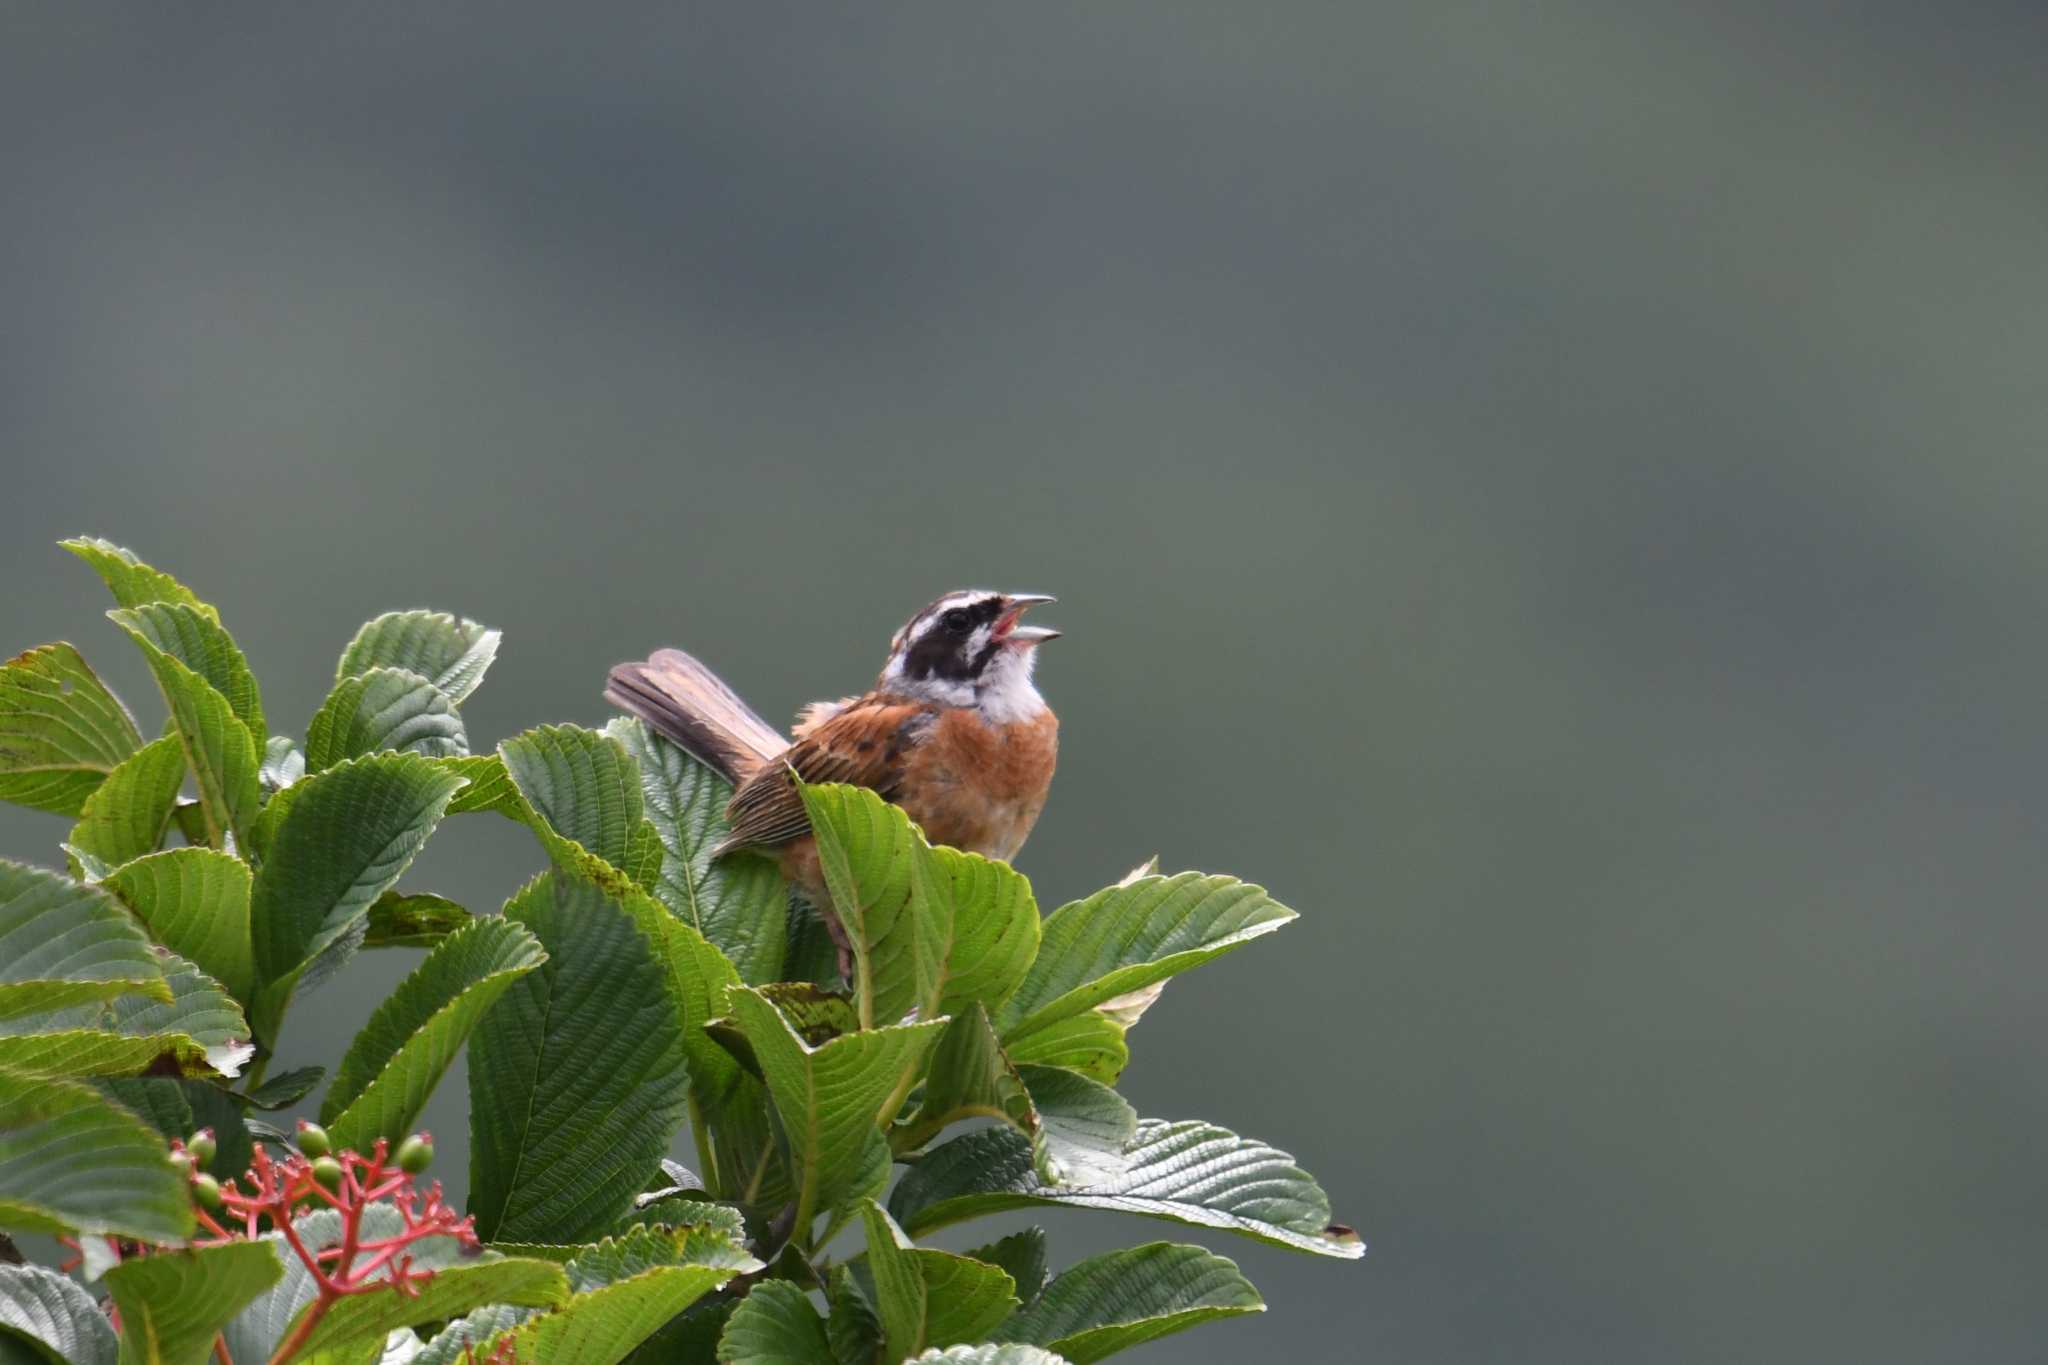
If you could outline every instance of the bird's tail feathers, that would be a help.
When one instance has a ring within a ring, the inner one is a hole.
[[[643,662],[623,663],[611,669],[604,695],[611,702],[634,715],[737,784],[788,748],[788,740],[744,703],[715,673],[689,654],[675,649],[662,649]]]

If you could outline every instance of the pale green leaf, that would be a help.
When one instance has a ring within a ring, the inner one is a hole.
[[[446,898],[429,893],[406,893],[387,891],[370,906],[364,947],[432,947],[471,922],[473,918],[465,908]]]
[[[104,782],[86,799],[68,843],[76,854],[87,855],[110,868],[156,851],[168,829],[186,771],[183,745],[176,735],[167,735],[138,749],[108,773]]]
[[[304,761],[308,772],[317,772],[344,760],[367,754],[393,751],[414,753],[427,758],[461,757],[468,754],[466,731],[452,700],[429,679],[403,669],[379,667],[339,680],[308,727]]]
[[[1264,1301],[1231,1261],[1199,1247],[1160,1242],[1084,1259],[1052,1280],[1037,1300],[1000,1326],[995,1335],[1003,1340],[1036,1344],[1055,1350],[1077,1365],[1090,1365],[1106,1356],[1208,1321],[1264,1311]]]
[[[25,1078],[0,1071],[0,1228],[56,1233],[120,1235],[155,1242],[180,1242],[191,1234],[193,1220],[186,1184],[169,1162],[166,1143],[139,1118],[87,1086],[73,1082]]]
[[[112,771],[140,747],[142,740],[125,708],[100,681],[73,646],[61,642],[34,648],[0,665],[0,799],[67,816],[78,816],[86,800]]]
[[[1070,1070],[1037,1066],[1017,1068],[1039,1121],[1034,1134],[1034,1162],[1040,1178],[1055,1184],[1089,1184],[1104,1178],[1113,1178],[1122,1168],[1124,1154],[1135,1133],[1137,1118],[1130,1104],[1111,1087]]]
[[[914,1365],[1070,1365],[1062,1356],[1035,1346],[1013,1343],[1003,1344],[960,1345],[944,1349],[934,1349],[912,1358]]]
[[[719,1344],[718,1358],[722,1365],[833,1365],[833,1356],[827,1341],[825,1325],[806,1292],[786,1280],[766,1280],[755,1285],[732,1313]]]
[[[130,608],[157,602],[182,603],[216,619],[218,613],[171,576],[144,563],[129,550],[97,537],[77,537],[58,542],[61,546],[92,566],[105,582],[120,606]]]
[[[272,794],[288,788],[305,776],[307,767],[305,753],[288,736],[272,735],[267,739],[259,768],[259,784],[265,792]]]
[[[647,728],[637,718],[619,717],[605,729],[638,763],[646,815],[656,830],[664,849],[661,874],[654,888],[658,898],[732,960],[742,981],[754,985],[776,980],[782,972],[787,934],[787,893],[779,869],[771,860],[754,857],[712,858],[712,851],[730,830],[724,815],[734,787],[721,775]]]
[[[186,847],[138,857],[111,871],[101,885],[133,911],[153,939],[183,956],[223,984],[236,998],[249,999],[256,985],[250,925],[251,875],[246,862],[211,849]]]
[[[873,1287],[872,1302],[882,1329],[883,1359],[890,1362],[901,1361],[929,1344],[925,1338],[927,1288],[911,1242],[882,1209],[869,1200],[861,1210],[867,1254],[865,1264],[867,1277]]]
[[[1114,1084],[1130,1061],[1125,1026],[1095,1009],[1057,1021],[1024,1036],[1006,1040],[1005,1051],[1014,1064],[1055,1066],[1079,1072],[1105,1084]]]
[[[146,631],[117,612],[109,614],[137,641],[167,703],[199,795],[199,809],[207,845],[223,849],[231,836],[238,846],[244,843],[261,805],[260,769],[261,747],[253,732],[235,715],[228,698],[196,671],[163,649]]]
[[[18,1343],[34,1343],[50,1353],[48,1358],[69,1365],[117,1365],[119,1346],[113,1329],[92,1295],[67,1276],[41,1266],[0,1264],[0,1357],[12,1363],[17,1357],[7,1352],[10,1336]],[[42,1358],[31,1354],[20,1359],[33,1360]]]
[[[1038,1132],[1038,1118],[1024,1080],[1004,1056],[985,1012],[977,1002],[952,1018],[932,1052],[919,1111],[891,1134],[892,1144],[899,1153],[920,1147],[948,1125],[971,1118],[995,1118],[1029,1134]]]
[[[258,1241],[167,1251],[125,1262],[109,1270],[104,1279],[122,1318],[120,1359],[124,1365],[203,1365],[212,1358],[215,1338],[230,1320],[283,1277],[284,1266],[274,1245]]]
[[[818,861],[831,904],[820,909],[837,917],[852,947],[854,991],[864,1025],[899,1021],[913,1008],[934,1001],[941,983],[950,926],[940,921],[946,905],[917,892],[913,868],[924,841],[903,811],[868,789],[846,784],[797,784],[815,835]]]
[[[139,641],[184,664],[226,698],[234,715],[246,726],[261,749],[268,735],[258,685],[241,651],[214,615],[185,603],[155,602],[108,612],[109,617]]]
[[[1035,1173],[1030,1140],[1008,1127],[989,1128],[954,1139],[932,1150],[900,1181],[890,1199],[890,1211],[906,1229],[919,1234],[980,1214],[1021,1207],[1059,1206],[1107,1209],[1236,1232],[1279,1246],[1343,1258],[1364,1254],[1356,1234],[1331,1224],[1327,1198],[1319,1185],[1283,1152],[1198,1121],[1141,1120],[1116,1176],[1083,1185],[1046,1185]]]
[[[946,905],[939,918],[948,930],[939,997],[932,1014],[955,1014],[971,1002],[980,1004],[992,1013],[1003,1005],[1022,983],[1040,947],[1040,915],[1028,880],[1005,863],[941,845],[927,845],[914,865],[921,893]]]
[[[168,1000],[170,992],[147,937],[115,899],[99,887],[75,882],[55,873],[0,858],[0,1018],[64,1008],[134,992]]]
[[[219,983],[182,958],[159,951],[159,959],[172,1000],[161,1002],[136,993],[53,1011],[18,1015],[0,1022],[0,1066],[25,1075],[125,1075],[169,1069],[186,1074],[235,1076],[251,1054],[249,1031],[238,1006]]]
[[[379,1136],[398,1144],[416,1121],[432,1091],[480,1019],[514,981],[546,960],[538,942],[514,921],[496,918],[475,920],[435,948],[376,1009],[339,1064],[320,1111],[334,1145],[366,1151]]]
[[[906,1077],[920,1066],[946,1021],[935,1020],[842,1035],[814,1047],[804,1041],[767,995],[754,988],[736,987],[729,992],[734,1021],[754,1050],[788,1141],[800,1193],[796,1227],[806,1229],[813,1214],[834,1209],[872,1178],[878,1148],[886,1169],[886,1147],[878,1127],[894,1117],[880,1113],[885,1101],[899,1097]]]
[[[899,1361],[922,1349],[981,1339],[1019,1308],[1011,1276],[994,1264],[929,1248],[916,1247],[881,1207],[869,1201],[862,1209],[867,1249],[865,1270],[873,1288],[872,1299],[882,1326],[884,1360]]]
[[[1294,920],[1294,912],[1271,900],[1262,889],[1227,877],[1184,873],[1171,877],[1148,877],[1102,890],[1084,900],[1061,907],[1044,921],[1040,949],[1023,983],[997,1017],[998,1029],[1007,1044],[1205,962]]]
[[[388,754],[352,759],[308,778],[275,799],[288,805],[269,839],[265,860],[254,881],[251,908],[252,945],[259,978],[267,983],[254,1020],[260,1036],[270,1039],[301,968],[330,944],[360,941],[370,905],[399,878],[440,820],[461,779],[414,755]]]
[[[495,657],[502,633],[441,612],[414,610],[387,613],[365,623],[344,652],[337,669],[337,681],[380,667],[401,668],[426,678],[458,705],[474,690]]]
[[[548,954],[548,962],[513,984],[474,1032],[469,1061],[472,1136],[470,1204],[481,1236],[490,1241],[575,1242],[608,1231],[648,1184],[683,1118],[688,1082],[682,1045],[683,1027],[663,962],[632,914],[587,881],[558,872],[538,878],[508,903],[503,917],[530,930]],[[650,901],[653,914],[675,921]]]

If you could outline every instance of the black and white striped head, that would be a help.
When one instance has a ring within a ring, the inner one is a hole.
[[[891,654],[879,681],[884,690],[955,706],[978,706],[996,719],[1014,719],[1034,713],[1045,705],[1030,681],[1038,645],[1060,634],[1048,628],[1020,625],[1021,614],[1032,606],[1056,600],[1043,595],[964,590],[943,595],[914,616],[891,640]]]

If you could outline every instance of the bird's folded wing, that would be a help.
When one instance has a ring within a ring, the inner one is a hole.
[[[746,846],[761,847],[781,844],[811,831],[800,795],[789,779],[791,767],[807,783],[843,783],[871,788],[888,800],[898,800],[909,748],[934,716],[927,703],[863,697],[809,727],[778,761],[771,763],[740,785],[727,809],[732,833],[720,844],[720,851]]]

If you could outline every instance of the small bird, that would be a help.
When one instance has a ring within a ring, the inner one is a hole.
[[[910,619],[891,639],[889,656],[875,685],[863,695],[809,704],[798,715],[792,743],[760,717],[703,663],[677,649],[612,668],[604,696],[733,781],[736,789],[726,809],[730,830],[713,857],[747,849],[779,857],[784,875],[819,907],[826,903],[813,834],[790,770],[809,783],[834,782],[866,786],[903,809],[931,841],[1007,861],[1018,852],[1042,810],[1056,762],[1058,720],[1032,682],[1038,647],[1060,632],[1019,622],[1027,608],[1056,600],[1050,596],[964,589],[941,596]],[[848,950],[834,915],[822,916],[839,945],[843,968]]]

